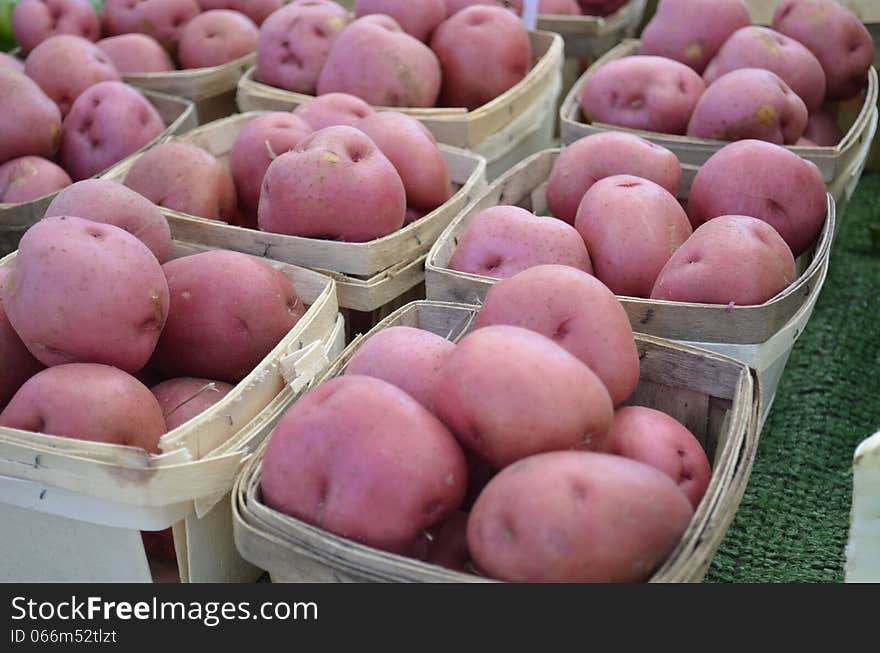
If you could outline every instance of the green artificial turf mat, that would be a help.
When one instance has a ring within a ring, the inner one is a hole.
[[[809,324],[795,346],[777,392],[775,403],[761,434],[755,463],[744,499],[706,577],[706,582],[842,582],[849,528],[852,483],[851,468],[853,452],[861,441],[880,429],[880,253],[872,247],[871,226],[880,223],[880,174],[864,175],[844,218],[832,252],[829,274]]]

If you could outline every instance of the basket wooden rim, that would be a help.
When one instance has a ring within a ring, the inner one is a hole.
[[[474,582],[495,582],[490,579],[452,571],[359,544],[278,512],[263,504],[259,497],[261,463],[269,440],[268,436],[244,467],[233,489],[233,524],[236,544],[244,557],[263,569],[276,572],[290,561],[289,553],[307,557],[317,562],[371,581]],[[650,582],[693,582],[701,580],[740,502],[748,480],[758,441],[758,417],[761,408],[757,377],[745,364],[728,357],[649,336],[634,334],[642,355],[649,355],[650,350],[687,356],[737,371],[729,422],[727,428],[730,434],[717,458],[710,485],[679,545]],[[420,301],[406,305],[379,323],[367,335],[356,338],[336,361],[313,383],[318,384],[340,372],[360,344],[374,333],[395,323],[406,313],[427,309],[460,313],[467,322],[462,328],[468,330],[478,310],[476,306],[442,302]]]

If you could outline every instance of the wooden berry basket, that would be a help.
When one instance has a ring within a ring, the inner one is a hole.
[[[795,342],[809,319],[825,278],[836,224],[834,199],[828,196],[828,218],[816,244],[798,259],[799,278],[778,296],[759,306],[722,306],[619,297],[635,331],[709,349],[737,359],[757,369],[762,375],[764,418],[771,405],[779,379]],[[491,184],[486,192],[466,209],[450,224],[431,249],[426,264],[426,295],[431,300],[480,304],[491,286],[497,281],[493,278],[450,270],[448,264],[459,239],[477,213],[494,205],[517,205],[539,214],[546,209],[546,185],[560,149],[535,154]],[[680,201],[685,201],[696,171],[694,166],[683,166],[682,180],[678,195]]]
[[[850,524],[849,540],[846,549],[845,583],[880,583],[880,431],[861,443],[854,452],[853,469],[853,491]]]
[[[364,313],[378,312],[375,317],[387,316],[387,305],[419,285],[424,280],[424,259],[429,248],[452,219],[485,190],[485,159],[470,152],[441,144],[440,149],[449,167],[455,193],[443,206],[388,236],[364,243],[341,242],[276,234],[230,225],[172,211],[166,211],[173,237],[209,246],[228,249],[313,268],[335,278],[341,308]],[[178,136],[175,140],[194,144],[206,150],[226,165],[235,139],[249,121],[266,112],[250,112],[219,120]],[[108,172],[106,177],[122,182],[135,159],[131,158]]]
[[[629,404],[653,407],[679,419],[698,437],[712,463],[713,473],[710,485],[678,547],[650,580],[654,582],[696,582],[701,581],[739,505],[749,477],[758,442],[758,417],[760,402],[756,379],[745,365],[724,356],[637,334],[636,338],[641,362],[641,380]],[[265,443],[247,463],[233,490],[233,527],[236,545],[244,558],[269,572],[275,582],[478,582],[490,580],[479,576],[457,572],[371,548],[327,532],[269,508],[262,502],[260,490],[261,466]],[[409,304],[382,321],[368,336],[356,339],[314,384],[341,374],[353,354],[369,335],[392,326],[401,325],[421,328],[455,341],[471,330],[478,307],[429,301]],[[276,422],[286,407],[282,407],[272,424]]]
[[[339,314],[334,280],[310,270],[268,260],[264,261],[288,276],[309,308],[299,322],[249,375],[239,382],[227,396],[199,416],[164,435],[160,441],[161,455],[150,455],[140,449],[0,428],[0,519],[6,524],[0,536],[4,556],[0,563],[0,580],[21,582],[58,581],[150,582],[153,578],[139,531],[158,531],[172,526],[178,565],[171,575],[185,582],[255,580],[259,572],[239,558],[232,543],[228,494],[242,465],[265,434],[263,413],[284,395],[296,396],[340,353],[344,345],[343,322]],[[172,259],[207,250],[203,247],[174,240]],[[14,253],[1,260],[3,265],[14,260]]]
[[[49,205],[57,193],[52,193],[29,202],[12,204],[8,203],[0,203],[0,257],[15,250],[22,235],[29,227],[42,218]],[[143,95],[150,101],[157,110],[167,127],[156,139],[130,156],[131,159],[153,146],[167,140],[176,134],[193,129],[198,124],[194,104],[185,99],[151,91],[142,91]],[[96,176],[101,177],[104,173]]]
[[[560,35],[534,30],[530,35],[535,60],[532,69],[522,81],[490,102],[472,111],[461,108],[418,108],[376,107],[381,110],[399,111],[417,118],[433,133],[438,142],[474,151],[486,158],[497,175],[504,170],[494,163],[513,153],[517,155],[516,161],[524,157],[522,143],[545,127],[545,143],[554,136],[555,110],[560,89],[564,44]],[[257,82],[252,68],[243,75],[238,85],[237,104],[242,112],[260,110],[289,111],[306,102],[312,100],[314,96],[288,91]]]
[[[600,123],[584,123],[580,106],[580,98],[585,83],[601,66],[624,57],[638,54],[640,42],[636,40],[627,40],[596,61],[574,85],[562,104],[560,115],[562,144],[568,145],[581,138],[592,134],[609,131],[620,131],[635,134],[673,151],[684,164],[701,165],[716,152],[729,143],[722,141],[624,128]],[[872,112],[878,100],[878,78],[876,69],[870,68],[867,89],[858,115],[847,133],[836,147],[786,147],[800,156],[813,162],[819,167],[827,184],[846,171],[862,150],[861,146],[866,142]]]
[[[191,100],[195,105],[199,124],[203,124],[237,113],[236,96],[238,80],[255,64],[257,54],[253,53],[219,66],[191,69],[185,69],[159,73],[128,73],[122,75],[124,81],[143,90],[155,91],[177,96]]]

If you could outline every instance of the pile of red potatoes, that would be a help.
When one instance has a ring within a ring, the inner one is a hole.
[[[776,9],[771,28],[751,25],[748,9],[743,0],[662,0],[653,19],[642,33],[639,54],[612,61],[595,70],[585,82],[579,102],[586,120],[647,131],[728,141],[758,139],[780,144],[803,146],[835,146],[843,137],[838,125],[838,104],[858,96],[866,85],[875,50],[868,30],[854,14],[833,0],[783,0]]]
[[[272,508],[356,542],[457,570],[513,582],[637,582],[646,580],[676,547],[710,481],[711,467],[697,438],[673,418],[647,407],[624,406],[639,381],[639,357],[628,318],[613,293],[595,277],[569,266],[540,264],[494,285],[479,311],[473,330],[456,344],[431,332],[403,326],[380,330],[363,342],[349,361],[343,374],[319,385],[289,408],[272,434],[262,463],[261,498]]]
[[[459,239],[449,263],[449,269],[503,280],[535,265],[552,264],[568,265],[594,275],[617,295],[671,301],[739,306],[763,304],[788,288],[796,279],[796,258],[810,249],[822,230],[827,216],[827,193],[819,168],[781,146],[757,140],[746,140],[728,144],[711,157],[695,176],[685,209],[676,197],[682,169],[674,153],[634,135],[618,132],[604,132],[578,140],[559,154],[547,183],[546,198],[551,216],[539,216],[517,206],[495,206],[476,214]]]

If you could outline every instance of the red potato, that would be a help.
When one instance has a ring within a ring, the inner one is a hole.
[[[801,158],[785,148],[760,141],[749,140],[737,142],[722,148],[701,167],[695,178],[689,195],[688,214],[694,228],[720,215],[748,215],[767,221],[779,233],[797,257],[809,248],[819,235],[825,222],[827,207],[827,196],[822,174],[814,164]]]
[[[174,66],[166,50],[153,38],[144,34],[132,33],[105,38],[97,41],[96,46],[106,55],[121,74],[136,73],[153,73],[168,72],[174,70]]]
[[[651,574],[673,551],[687,528],[693,513],[687,498],[668,476],[645,464],[612,455],[586,452],[551,452],[527,458],[503,470],[492,480],[478,499],[470,515],[467,531],[469,549],[477,568],[494,578],[517,582],[638,582],[647,580]]]
[[[5,203],[13,204],[29,202],[58,191],[70,185],[72,181],[66,172],[56,164],[46,159],[35,156],[25,156],[0,164],[0,204]]]
[[[660,411],[640,406],[628,406],[616,410],[607,446],[607,452],[647,464],[665,473],[676,482],[696,510],[711,480],[712,470],[705,452],[700,443],[692,433],[674,418]]]
[[[796,146],[807,147],[818,147],[818,144],[808,138],[801,136],[795,144]]]
[[[413,207],[408,206],[406,210],[404,224],[408,225],[420,219],[426,215],[426,212],[420,209]]]
[[[13,159],[28,155],[40,156],[48,159],[54,157],[59,145],[61,133],[61,116],[58,106],[29,77],[0,66],[0,164]]]
[[[679,62],[660,57],[639,55],[626,57],[607,63],[593,73],[584,84],[580,101],[583,113],[587,121],[670,134],[684,134],[693,111],[705,90],[705,83],[694,70]]]
[[[474,217],[461,237],[449,262],[449,269],[501,279],[508,278],[533,266],[547,264],[567,265],[591,274],[593,270],[588,251],[581,237],[573,227],[559,220],[537,216],[524,209],[513,206],[498,206],[483,210]]]
[[[332,126],[355,126],[363,119],[375,113],[374,109],[360,98],[346,93],[328,93],[299,105],[293,112],[294,115],[304,120],[316,131]]]
[[[708,87],[695,108],[687,129],[687,135],[696,137],[728,141],[756,139],[778,144],[794,144],[802,135],[807,123],[808,112],[804,103],[780,77],[768,70],[753,68],[742,68],[725,74]]]
[[[571,16],[581,15],[581,7],[576,0],[539,0],[538,11],[539,15],[573,15]]]
[[[444,0],[356,0],[354,4],[355,15],[359,18],[366,15],[377,14],[383,14],[391,16],[401,27],[404,31],[423,42],[427,42],[436,27],[446,19],[446,5]]]
[[[365,133],[391,162],[399,174],[405,188],[407,205],[428,213],[444,204],[452,195],[452,187],[448,167],[433,135],[421,122],[410,116],[398,112],[384,111],[374,113],[358,122],[355,126]]]
[[[702,74],[706,67],[722,46],[736,31],[751,24],[749,9],[742,0],[661,0],[654,16],[641,33],[640,54],[660,56],[676,60],[693,68],[697,73]]]
[[[532,50],[528,33],[520,20],[510,12],[497,7],[473,6],[460,11],[439,26],[431,39],[431,48],[436,54],[442,69],[442,91],[440,100],[441,106],[462,107],[473,110],[496,98],[525,78],[532,66]]]
[[[484,327],[472,332],[460,341],[441,369],[434,388],[433,400],[436,413],[467,449],[476,453],[491,465],[500,468],[522,458],[541,452],[587,446],[601,450],[606,432],[611,426],[613,404],[604,384],[591,369],[549,338],[529,330],[513,326],[497,325]]]
[[[818,146],[829,147],[834,147],[843,139],[844,135],[838,124],[836,110],[828,108],[810,114],[804,134],[804,138],[808,139]]]
[[[58,35],[46,39],[29,54],[25,63],[25,71],[59,107],[62,117],[66,116],[76,99],[91,86],[104,81],[120,81],[120,75],[108,57],[93,43],[81,37],[69,35]]]
[[[152,353],[166,320],[169,303],[168,286],[159,264],[144,243],[120,228],[75,217],[48,217],[31,226],[20,241],[18,253],[2,291],[2,300],[8,319],[32,354],[45,365],[85,362],[111,365],[132,373],[143,368]]]
[[[170,301],[168,320],[158,342],[150,364],[168,377],[198,377],[233,383],[245,377],[269,354],[305,314],[306,308],[289,279],[278,270],[251,256],[231,251],[215,250],[172,260],[162,266],[168,282]]]
[[[380,379],[400,388],[429,410],[433,410],[433,392],[439,370],[456,346],[448,340],[425,330],[409,327],[397,326],[382,330],[369,338],[360,346],[346,367],[346,374],[362,375]]]
[[[159,263],[164,263],[168,258],[171,245],[170,229],[166,219],[157,206],[142,196],[116,181],[92,179],[78,182],[61,191],[52,201],[46,210],[44,217],[63,216],[74,216],[119,227],[141,240],[155,256]]]
[[[240,12],[245,15],[252,21],[259,26],[273,13],[281,8],[284,4],[284,0],[197,0],[202,10],[206,11],[218,9],[227,9]]]
[[[437,56],[424,43],[404,32],[391,17],[383,15],[370,15],[356,20],[343,31],[334,43],[317,83],[317,94],[343,92],[358,96],[371,105],[395,107],[434,107],[440,92],[441,68]]]
[[[763,304],[787,288],[797,277],[795,262],[789,248],[772,226],[756,218],[730,215],[714,218],[697,228],[689,239],[674,254],[658,275],[651,299],[682,302],[746,306]]]
[[[154,38],[171,53],[175,52],[179,42],[181,30],[187,23],[202,11],[196,0],[140,0],[134,3],[129,0],[105,0],[101,16],[103,33],[109,37],[129,33],[144,33]]]
[[[14,38],[24,53],[28,53],[48,37],[60,34],[70,34],[83,37],[91,41],[96,41],[100,36],[100,25],[97,13],[91,3],[86,0],[22,0],[13,8],[11,16],[11,27]]]
[[[736,31],[725,43],[706,68],[703,78],[708,86],[727,73],[741,68],[759,68],[773,71],[801,98],[809,112],[817,110],[824,100],[826,88],[825,74],[820,63],[810,51],[797,41],[768,28],[757,26],[749,26]]]
[[[300,143],[293,152],[282,154],[271,163],[265,176],[259,204],[258,219],[260,229],[269,232],[354,242],[365,242],[379,238],[395,231],[403,225],[406,207],[405,189],[399,175],[391,163],[364,133],[352,127],[336,126],[320,130]]]
[[[244,57],[256,51],[259,34],[258,26],[245,15],[237,11],[221,10],[211,10],[198,15],[188,22],[181,31],[177,55],[181,66],[187,69],[219,66]]]
[[[93,176],[109,168],[149,144],[161,135],[166,126],[156,108],[135,88],[121,82],[108,81],[96,84],[87,89],[75,100],[63,122],[59,159],[74,180],[82,180]]]
[[[639,380],[640,368],[638,353],[627,314],[613,293],[595,277],[567,266],[543,265],[530,268],[510,278],[497,282],[489,291],[476,318],[475,329],[502,324],[526,328],[550,338],[592,369],[604,384],[614,404],[620,404],[632,394]]]
[[[833,0],[784,0],[777,5],[772,24],[773,29],[803,44],[816,56],[825,73],[827,85],[827,98],[831,100],[847,99],[856,96],[867,84],[867,74],[874,59],[874,45],[870,34],[865,26],[855,15]]]
[[[318,79],[337,38],[350,21],[350,15],[337,3],[321,2],[321,3],[298,5],[294,3],[274,12],[264,23],[259,34],[255,75],[256,80],[276,87],[300,93],[315,94]]]
[[[237,201],[234,182],[228,170],[215,157],[198,147],[187,143],[164,143],[150,149],[137,158],[126,174],[124,184],[156,204],[182,213],[231,223],[235,219]]]
[[[583,15],[608,16],[622,8],[629,0],[578,0]]]
[[[431,530],[431,537],[425,561],[457,572],[470,573],[471,564],[467,541],[467,530],[468,514],[459,510]]]
[[[24,63],[18,59],[6,53],[0,52],[0,69],[3,69],[24,74]]]
[[[491,6],[504,5],[505,3],[494,0],[443,0],[446,6],[447,18],[455,14],[468,7],[476,5],[489,5]]]
[[[163,414],[167,431],[171,431],[196,417],[221,400],[234,389],[233,385],[207,379],[186,377],[167,380],[150,389],[158,402]]]
[[[547,204],[553,215],[573,225],[583,196],[597,180],[614,175],[629,174],[653,181],[671,193],[676,194],[681,176],[681,166],[675,154],[668,150],[639,137],[621,132],[603,132],[579,139],[564,149],[557,158],[550,176],[546,192]]]
[[[55,366],[37,373],[24,384],[0,415],[0,426],[83,440],[143,448],[150,453],[159,453],[158,440],[165,431],[165,425],[159,405],[150,391],[132,376],[112,366],[88,363],[74,363]]]
[[[616,295],[635,297],[649,297],[657,276],[673,254],[691,235],[692,228],[687,215],[674,196],[658,185],[648,180],[629,175],[617,175],[597,181],[584,195],[578,210],[575,227],[584,240],[591,257],[595,276]]]
[[[383,381],[362,376],[348,375],[327,381],[305,395],[288,409],[271,435],[262,464],[261,496],[269,507],[356,542],[398,553],[409,553],[417,543],[422,531],[446,519],[458,508],[465,493],[466,469],[463,452],[445,426],[405,392]]]
[[[273,112],[257,117],[250,121],[238,135],[233,144],[229,161],[230,170],[235,184],[239,208],[248,225],[257,228],[257,214],[262,184],[267,170],[272,161],[283,153],[291,151],[303,140],[313,132],[312,127],[299,117],[285,112]]]
[[[0,298],[0,360],[2,364],[0,368],[0,410],[4,407],[23,384],[35,374],[45,367],[33,357],[10,324],[3,307],[2,298]],[[9,268],[5,266],[0,266],[0,290],[5,283]]]

